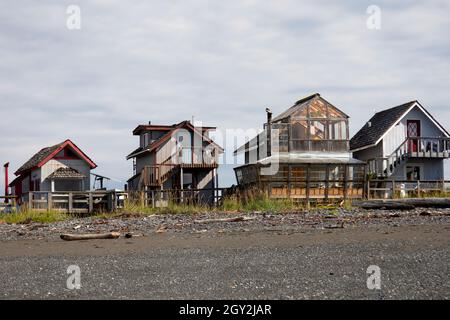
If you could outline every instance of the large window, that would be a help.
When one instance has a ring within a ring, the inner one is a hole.
[[[347,122],[344,120],[339,120],[337,121],[329,121],[329,139],[332,140],[346,140],[348,139],[347,132]]]

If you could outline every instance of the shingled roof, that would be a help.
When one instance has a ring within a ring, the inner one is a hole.
[[[378,143],[379,141],[388,130],[401,119],[404,114],[408,112],[409,109],[416,105],[433,121],[434,121],[441,130],[447,135],[448,135],[447,131],[438,123],[426,109],[422,107],[418,101],[414,100],[395,107],[384,110],[377,113],[358,131],[350,141],[350,149],[354,151],[361,148],[372,146]]]
[[[66,147],[70,147],[80,158],[84,160],[90,165],[91,169],[92,169],[98,166],[80,149],[69,139],[68,139],[60,143],[49,147],[43,148],[35,154],[16,171],[15,174],[18,175],[34,168],[42,165],[58,152]]]
[[[76,170],[72,168],[68,167],[63,167],[59,168],[47,177],[49,179],[82,179],[86,176],[80,173]]]
[[[17,170],[17,173],[25,171],[31,169],[35,167],[42,161],[50,155],[55,151],[61,146],[65,143],[63,142],[52,146],[43,148],[35,154]]]

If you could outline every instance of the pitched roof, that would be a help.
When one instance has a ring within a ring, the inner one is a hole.
[[[200,133],[198,128],[194,126],[187,120],[181,122],[176,125],[172,126],[171,130],[170,130],[158,139],[156,140],[145,148],[140,147],[135,150],[129,154],[126,158],[127,160],[145,152],[152,152],[160,146],[165,142],[170,139],[175,132],[182,128],[187,128],[196,133],[202,136],[204,140],[218,147],[221,153],[224,149],[221,147],[211,139],[207,138],[201,133]],[[213,127],[205,127],[201,130],[205,132],[205,128],[215,128]]]
[[[350,141],[350,149],[355,150],[366,146],[370,146],[376,144],[377,142],[384,134],[390,128],[401,118],[416,101],[411,101],[401,105],[378,112],[354,135]],[[367,124],[370,123],[370,126]]]
[[[39,167],[43,165],[52,158],[59,152],[65,148],[66,146],[70,146],[79,156],[89,164],[92,169],[98,166],[69,139],[68,139],[63,142],[52,146],[43,148],[35,154],[16,171],[15,174],[18,175],[23,172],[27,171],[36,167]]]
[[[17,170],[17,173],[19,173],[33,168],[37,166],[42,161],[60,147],[63,143],[60,143],[53,146],[43,148],[35,154]]]
[[[417,100],[413,100],[404,104],[378,112],[356,133],[350,141],[350,150],[354,151],[371,147],[379,143],[386,133],[411,110],[415,107],[419,108],[435,125],[446,137],[450,137],[450,133],[420,104]]]
[[[175,128],[178,124],[168,125],[157,125],[150,124],[146,125],[138,125],[133,131],[133,135],[139,135],[143,132],[147,131],[170,131]],[[209,130],[216,129],[216,127],[202,127],[202,130],[205,131]]]
[[[272,119],[272,123],[278,122],[285,119],[289,117],[296,112],[303,108],[305,108],[316,99],[319,99],[330,107],[334,108],[338,112],[345,118],[349,118],[349,116],[337,108],[329,102],[322,97],[319,93],[315,93],[299,100],[291,107]],[[236,149],[233,154],[236,155],[240,153],[254,149],[258,146],[257,136],[263,137],[266,133],[262,132],[254,137],[252,139]],[[260,138],[259,145],[263,145],[265,140]]]
[[[310,95],[299,100],[291,107],[272,119],[272,122],[277,122],[284,119],[288,117],[298,110],[306,106],[312,101],[317,98],[321,99],[322,101],[335,108],[336,109],[333,105],[324,99],[319,93],[315,93],[315,94]],[[340,110],[338,111],[344,115],[344,116],[348,118],[349,116],[344,113]]]
[[[82,179],[86,176],[80,173],[76,170],[72,168],[68,167],[63,167],[59,168],[47,177],[47,179]]]

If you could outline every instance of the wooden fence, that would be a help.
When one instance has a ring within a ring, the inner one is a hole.
[[[73,213],[89,213],[103,211],[113,211],[124,206],[125,200],[128,196],[126,192],[110,190],[104,191],[78,192],[47,192],[37,191],[24,194],[21,199],[21,207],[25,207],[34,210],[52,210],[63,211]]]
[[[356,187],[334,186],[324,189],[316,188],[321,194],[312,193],[313,188],[305,186],[305,191],[300,194],[295,189],[287,190],[271,186],[267,191],[259,188],[228,188],[172,190],[122,191],[109,190],[101,191],[79,192],[32,192],[26,193],[19,199],[7,196],[9,203],[4,203],[5,197],[0,197],[0,212],[6,213],[21,209],[28,208],[34,210],[55,210],[73,213],[111,212],[125,207],[125,202],[128,201],[133,204],[149,207],[165,207],[172,203],[184,205],[191,205],[220,206],[225,198],[233,197],[239,201],[245,202],[263,194],[267,194],[272,198],[291,198],[295,200],[315,201],[319,198],[330,202],[337,199],[385,199],[431,197],[450,197],[450,181],[415,181],[393,180],[368,180],[364,187]]]
[[[366,188],[366,199],[388,199],[405,198],[428,197],[434,196],[439,197],[445,197],[450,196],[450,181],[417,181],[395,180],[368,180]]]

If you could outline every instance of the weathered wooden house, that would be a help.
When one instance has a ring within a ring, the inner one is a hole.
[[[365,163],[352,158],[349,147],[349,139],[348,116],[323,98],[318,94],[314,94],[296,102],[294,106],[272,119],[272,113],[267,109],[267,121],[264,126],[264,131],[236,150],[234,154],[245,153],[245,164],[234,169],[238,185],[245,188],[255,187],[260,190],[265,190],[271,198],[288,198],[314,200],[353,198],[361,198],[364,194]]]
[[[355,158],[367,162],[369,172],[373,178],[416,181],[425,180],[444,180],[444,159],[449,158],[450,150],[449,132],[417,101],[410,102],[376,113],[354,136],[350,142],[351,150]]]
[[[128,155],[126,160],[133,159],[133,175],[128,181],[128,190],[204,190],[201,195],[204,202],[214,201],[212,189],[218,187],[218,160],[219,154],[223,153],[223,149],[209,138],[209,133],[216,127],[194,127],[189,120],[172,125],[139,125],[133,131],[133,135],[139,136],[140,140],[139,147]]]
[[[9,185],[11,188],[11,194],[15,196],[19,199],[22,195],[31,191],[44,191],[48,192],[67,191],[85,191],[90,189],[90,170],[98,167],[89,157],[70,140],[65,141],[50,147],[45,147],[35,154],[15,172],[16,177]]]

